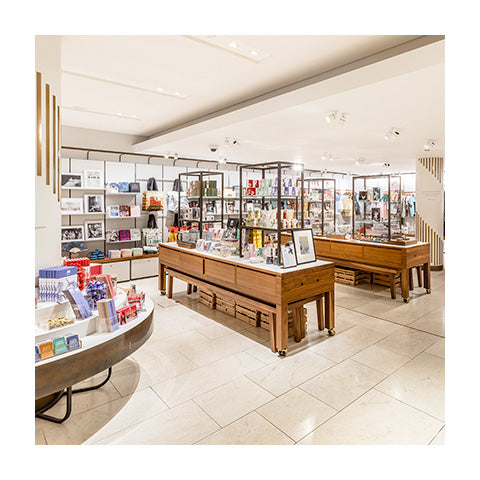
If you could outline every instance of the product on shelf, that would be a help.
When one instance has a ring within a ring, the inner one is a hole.
[[[98,249],[96,249],[96,250],[89,253],[89,256],[90,260],[94,260],[92,261],[103,259],[105,258],[104,254]],[[90,272],[93,277],[94,273],[92,272],[92,268],[94,267],[90,267]]]
[[[112,249],[114,250],[108,250],[107,254],[108,256],[108,258],[121,258],[121,251],[117,249]]]
[[[71,305],[77,319],[83,319],[88,317],[92,315],[92,310],[87,300],[81,292],[78,287],[72,287],[64,291],[64,293]]]
[[[130,217],[140,217],[141,213],[140,205],[131,205],[129,208],[129,213]]]
[[[117,330],[119,327],[119,322],[113,299],[103,299],[97,301],[98,315],[97,326],[97,330],[101,332],[111,332]]]
[[[132,251],[132,256],[141,256],[143,253],[143,248],[139,247],[136,247],[131,249]]]
[[[112,279],[110,274],[100,274],[95,277],[96,281],[105,283],[106,287],[106,298],[108,299],[115,298],[116,294],[113,284]]]
[[[66,345],[66,342],[64,337],[60,337],[53,340],[53,343],[54,355],[56,355],[64,353],[68,351],[68,349]]]
[[[127,297],[128,299],[128,303],[131,304],[136,304],[137,310],[140,311],[144,310],[145,296],[146,295],[142,292],[138,293],[133,293],[133,292]]]
[[[53,357],[54,355],[53,341],[48,341],[39,345],[40,359],[42,360]]]
[[[118,182],[118,192],[120,193],[124,193],[129,192],[129,183],[127,182]]]
[[[74,334],[75,335],[68,336],[66,339],[66,341],[67,347],[69,351],[72,350],[80,348],[81,345],[79,339],[78,335]]]
[[[149,211],[158,211],[163,210],[163,192],[154,190],[150,190],[148,191],[144,191],[142,197],[142,210]]]
[[[39,325],[42,328],[46,328],[44,329],[50,330],[68,325],[75,323],[73,318],[63,317],[58,317],[60,318],[53,319],[49,319],[43,322],[40,322]]]
[[[132,255],[132,249],[122,249],[120,250],[121,258],[127,257],[131,257]]]
[[[106,284],[102,281],[103,282],[97,281],[90,281],[86,288],[86,298],[90,306],[93,310],[97,309],[97,303],[98,301],[106,298],[107,294],[107,288]]]
[[[134,319],[138,317],[137,311],[137,307],[136,303],[132,303],[132,304],[127,305],[118,309],[117,311],[117,315],[119,320],[120,325],[122,325],[128,323],[129,321]]]
[[[69,266],[77,266],[77,278],[78,288],[82,291],[85,287],[86,282],[88,282],[90,278],[90,258],[84,257],[72,259],[63,259],[64,265]]]
[[[150,247],[157,247],[160,242],[161,244],[162,240],[162,232],[160,228],[144,228],[143,230],[142,228],[143,241],[144,245]]]
[[[127,241],[131,240],[130,234],[130,230],[128,229],[123,229],[118,231],[118,235],[119,241]]]
[[[112,182],[111,182],[106,185],[106,189],[107,193],[117,193],[119,192],[119,188],[118,183]]]
[[[78,282],[77,267],[75,266],[56,266],[39,270],[39,300],[42,301],[61,302],[66,300],[64,290],[71,287],[76,287]]]

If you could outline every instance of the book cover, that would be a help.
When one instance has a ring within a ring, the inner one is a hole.
[[[75,349],[80,348],[79,338],[77,334],[66,337],[66,342],[67,348],[69,351]]]
[[[107,213],[108,217],[118,217],[120,216],[119,209],[119,205],[111,205],[107,206]]]
[[[40,354],[40,358],[43,360],[54,356],[54,352],[52,340],[39,345]]]
[[[122,193],[129,192],[129,183],[127,182],[118,182],[118,189],[119,193]]]
[[[86,299],[78,288],[79,287],[69,288],[63,292],[70,303],[77,319],[84,319],[92,315],[92,311]]]
[[[130,230],[128,229],[118,230],[119,241],[126,241],[130,240]]]
[[[130,216],[129,206],[125,206],[123,205],[119,207],[119,213],[120,217],[126,217]]]
[[[59,337],[61,338],[54,339],[53,342],[54,354],[56,355],[64,353],[68,351],[68,349],[66,345],[66,342],[64,337]]]
[[[36,344],[35,346],[35,362],[39,361],[41,359],[40,355],[40,351],[38,346]]]
[[[130,213],[129,211],[131,217],[140,217],[141,213],[140,205],[132,205],[129,207],[130,211]]]
[[[130,229],[130,236],[131,240],[140,241],[141,239],[141,230],[138,228],[134,228]]]
[[[111,182],[112,183],[108,183],[107,188],[107,193],[118,193],[119,189],[119,187],[117,183]]]
[[[110,242],[115,242],[119,241],[119,237],[118,230],[107,230],[106,235],[106,240]]]

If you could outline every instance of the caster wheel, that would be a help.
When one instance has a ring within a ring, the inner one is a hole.
[[[335,330],[331,329],[329,330],[328,331],[328,335],[330,336],[334,336],[335,334]]]
[[[278,354],[280,357],[285,357],[287,352],[286,350],[280,350],[279,349]]]
[[[431,293],[431,289],[426,289],[426,293],[429,294]]]
[[[165,290],[161,290],[160,293],[162,295],[166,295],[166,291]]]
[[[410,299],[408,296],[407,298],[405,298],[403,299],[405,303],[409,303]]]

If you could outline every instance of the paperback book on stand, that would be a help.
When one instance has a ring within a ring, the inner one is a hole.
[[[87,300],[78,288],[79,287],[72,287],[65,290],[64,293],[71,305],[77,319],[83,319],[87,318],[92,315],[92,311],[90,306]]]

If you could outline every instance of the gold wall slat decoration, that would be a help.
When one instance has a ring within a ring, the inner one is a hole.
[[[417,212],[417,237],[419,241],[422,241],[430,244],[431,264],[436,265],[442,265],[443,245],[443,240],[423,219]]]
[[[57,184],[57,153],[58,149],[57,144],[58,137],[57,136],[58,130],[57,132],[56,110],[56,97],[54,94],[52,97],[52,107],[53,129],[53,182],[52,180],[53,188],[53,194],[56,194]]]
[[[42,151],[41,132],[42,124],[41,126],[42,112],[42,92],[41,73],[36,71],[36,149],[37,171],[36,175],[41,177],[42,173]]]
[[[46,185],[50,185],[50,149],[51,145],[50,130],[50,123],[51,119],[50,112],[50,85],[45,83],[45,117],[46,137],[45,141],[46,149]]]

